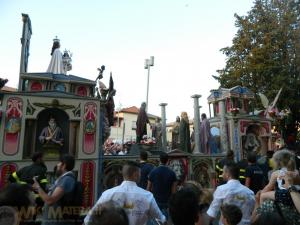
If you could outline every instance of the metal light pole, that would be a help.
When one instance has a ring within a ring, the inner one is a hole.
[[[147,80],[147,86],[146,101],[146,111],[148,111],[148,103],[149,87],[149,83],[150,71],[150,67],[153,66],[154,66],[154,56],[151,56],[150,59],[145,59],[144,68],[145,69],[149,70],[148,71]]]

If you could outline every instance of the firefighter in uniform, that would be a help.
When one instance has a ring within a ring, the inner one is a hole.
[[[237,163],[237,164],[239,168],[239,180],[241,184],[245,185],[246,177],[245,178],[246,169],[248,166],[248,164],[247,159],[243,159],[241,160]]]
[[[223,168],[226,164],[230,162],[234,162],[234,152],[231,150],[230,150],[226,153],[226,157],[220,160],[216,165],[215,172],[216,170],[216,177],[217,175],[216,179],[217,183],[218,186],[226,183],[227,182],[223,181],[223,177],[222,176],[223,172]]]
[[[26,166],[17,171],[13,172],[9,177],[9,181],[13,183],[25,184],[32,186],[33,182],[33,177],[36,177],[42,188],[46,191],[46,187],[48,182],[46,178],[47,167],[44,163],[43,158],[43,153],[41,152],[37,152],[33,154],[32,159],[32,164],[28,166]],[[42,206],[43,205],[43,201],[41,199],[38,194],[35,194],[36,198],[36,202],[38,206]]]

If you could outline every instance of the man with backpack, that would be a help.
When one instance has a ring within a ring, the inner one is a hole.
[[[45,203],[43,214],[43,218],[42,225],[72,225],[81,223],[78,220],[79,216],[79,212],[78,205],[74,206],[76,199],[82,199],[82,196],[78,196],[78,183],[76,177],[72,171],[75,164],[75,160],[73,156],[69,155],[62,155],[58,164],[57,163],[56,176],[57,178],[53,185],[49,189],[48,195],[40,186],[36,179],[34,178],[33,188],[37,190],[42,199]]]

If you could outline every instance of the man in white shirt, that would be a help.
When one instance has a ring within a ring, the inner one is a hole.
[[[225,165],[223,169],[223,179],[227,181],[227,183],[223,185],[218,186],[214,194],[214,198],[207,212],[207,213],[213,220],[217,217],[220,210],[221,205],[226,204],[233,204],[237,206],[241,209],[243,216],[241,222],[237,225],[246,225],[250,224],[251,216],[253,210],[255,205],[255,197],[254,192],[245,186],[240,183],[238,179],[239,177],[239,168],[236,163],[231,162]],[[219,225],[223,224],[220,220]]]
[[[160,210],[154,198],[152,193],[141,188],[136,185],[139,181],[141,173],[139,163],[131,161],[128,161],[123,167],[122,171],[124,180],[121,185],[107,190],[105,191],[95,205],[90,211],[84,220],[84,225],[89,225],[90,217],[93,211],[97,209],[101,204],[111,201],[118,207],[122,207],[126,212],[128,216],[130,225],[142,225],[147,223],[148,219],[157,219],[163,223],[167,222],[165,217]]]

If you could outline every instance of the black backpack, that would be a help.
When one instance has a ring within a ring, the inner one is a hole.
[[[71,214],[63,214],[63,219],[74,224],[79,224],[81,225],[83,223],[83,219],[80,214],[74,214],[74,212],[80,212],[80,210],[68,210],[69,209],[68,208],[72,209],[73,208],[81,208],[83,205],[83,199],[84,187],[82,183],[83,182],[77,181],[77,180],[74,175],[70,173],[65,176],[73,177],[75,181],[74,189],[70,192],[69,193],[65,193],[61,200],[61,205],[63,212],[68,212]],[[68,209],[66,210],[63,209]]]
[[[72,173],[65,175],[71,177],[75,180],[75,182],[74,189],[70,192],[69,193],[65,193],[63,197],[62,196],[61,204],[62,206],[66,206],[79,207],[83,206],[83,201],[84,187],[82,183],[83,182],[78,181]]]

